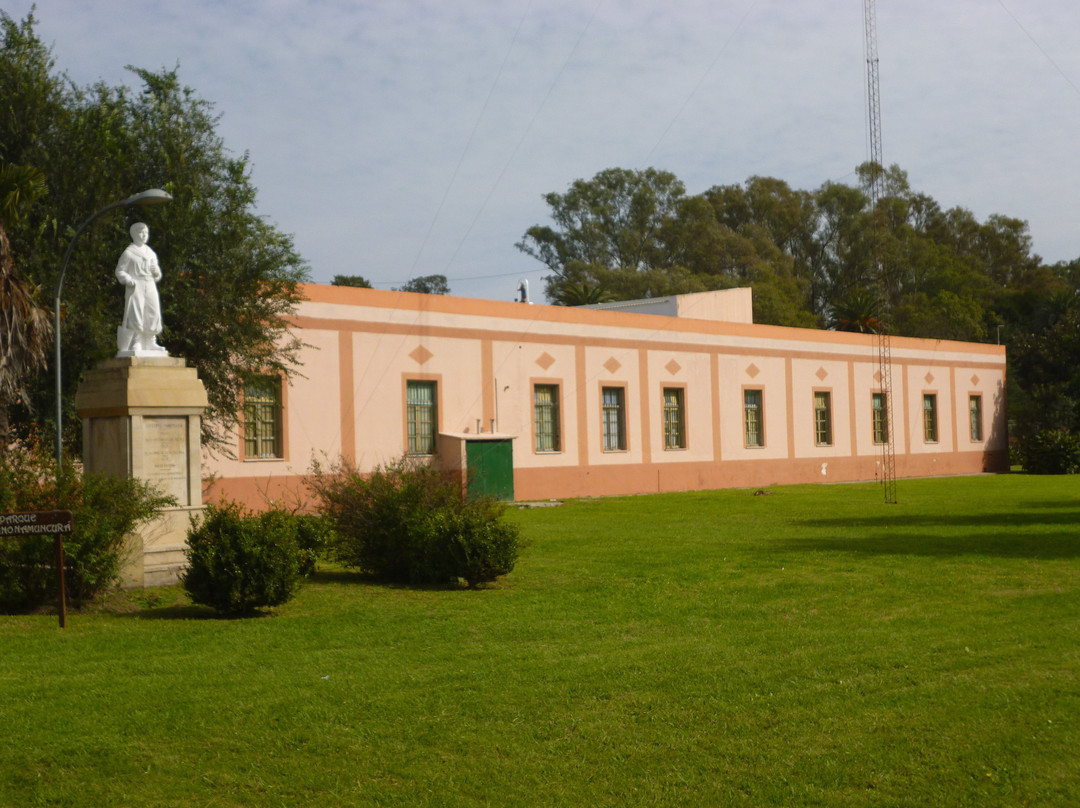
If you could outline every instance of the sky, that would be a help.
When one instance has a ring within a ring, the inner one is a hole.
[[[292,237],[315,282],[327,283],[336,275],[362,275],[379,288],[391,288],[419,275],[443,274],[455,295],[513,301],[523,279],[540,301],[546,267],[514,247],[531,225],[551,223],[545,196],[609,168],[668,170],[693,194],[764,175],[810,191],[828,182],[855,183],[854,168],[869,157],[863,0],[168,0],[36,0],[37,35],[52,48],[57,67],[77,83],[139,84],[125,65],[154,70],[179,66],[179,78],[222,115],[217,130],[232,153],[249,155],[259,214]],[[1049,262],[1080,258],[1077,193],[1080,171],[1080,2],[1067,0],[876,0],[883,158],[907,171],[912,189],[932,196],[943,208],[964,207],[981,219],[1000,214],[1028,221],[1035,251]],[[0,9],[18,20],[31,11],[31,0],[0,0]]]

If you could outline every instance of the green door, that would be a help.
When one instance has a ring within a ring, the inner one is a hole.
[[[484,440],[466,441],[466,459],[468,479],[468,493],[470,497],[488,496],[501,500],[514,500],[512,441],[508,440]]]

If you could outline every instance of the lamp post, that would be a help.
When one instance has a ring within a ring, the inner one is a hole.
[[[56,457],[59,470],[62,465],[62,388],[61,365],[61,325],[60,314],[62,286],[73,248],[79,235],[97,218],[108,211],[122,207],[157,205],[172,201],[173,197],[162,189],[150,189],[104,207],[92,215],[78,228],[70,241],[63,260],[54,295],[54,328],[55,350],[56,403]]]

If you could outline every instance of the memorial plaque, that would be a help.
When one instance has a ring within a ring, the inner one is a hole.
[[[145,478],[166,493],[175,497],[179,506],[188,506],[190,502],[188,481],[188,422],[186,417],[146,417],[143,421],[144,447],[143,454]]]

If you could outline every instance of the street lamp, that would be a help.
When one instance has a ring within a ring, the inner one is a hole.
[[[121,207],[156,205],[172,201],[173,197],[162,189],[151,189],[136,194],[121,201],[110,204],[93,214],[78,228],[70,241],[63,260],[54,295],[54,329],[55,351],[56,401],[56,457],[59,470],[62,464],[62,391],[61,368],[61,327],[60,314],[62,286],[73,248],[78,237],[96,218],[111,210]]]

